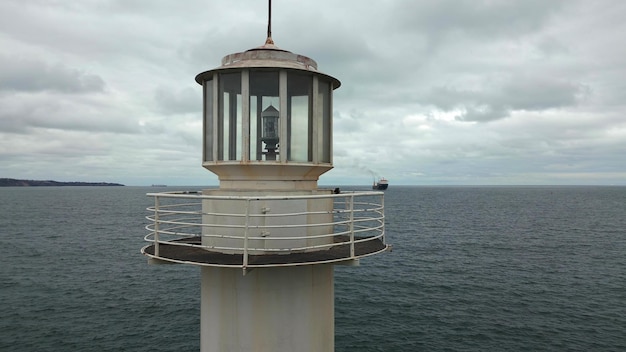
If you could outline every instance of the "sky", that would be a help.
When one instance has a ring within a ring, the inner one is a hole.
[[[333,170],[321,176],[320,185],[369,185],[376,177],[385,177],[393,185],[626,185],[626,2],[620,0],[514,1],[480,0],[383,0],[372,2],[349,0],[272,1],[272,37],[278,47],[317,60],[319,70],[343,82],[334,93],[333,122],[334,143]],[[65,181],[119,182],[128,185],[218,185],[217,177],[202,167],[202,88],[193,80],[198,73],[218,67],[223,56],[263,45],[267,29],[267,2],[256,0],[185,0],[1,0],[0,11],[0,177]]]

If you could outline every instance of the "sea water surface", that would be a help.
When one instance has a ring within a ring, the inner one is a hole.
[[[387,241],[393,245],[393,252],[363,259],[359,267],[335,266],[336,351],[626,351],[626,187],[405,187],[392,185],[385,193]],[[183,265],[150,266],[138,250],[144,245],[146,207],[153,202],[145,193],[163,190],[149,187],[36,187],[28,188],[0,188],[0,351],[199,351],[200,269]],[[179,188],[175,190],[197,190],[201,187]]]

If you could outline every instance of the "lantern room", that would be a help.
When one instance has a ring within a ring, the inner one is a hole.
[[[204,98],[203,166],[219,176],[221,189],[255,189],[262,185],[265,189],[316,189],[318,177],[332,168],[332,91],[340,86],[340,82],[335,78],[318,71],[316,62],[310,58],[277,48],[269,36],[264,46],[225,56],[220,67],[196,75],[196,82],[203,86]]]

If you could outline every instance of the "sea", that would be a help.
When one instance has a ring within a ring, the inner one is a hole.
[[[360,267],[335,266],[335,351],[626,351],[626,187],[600,186],[475,186],[415,187],[391,185],[385,193],[386,241],[393,245],[393,251],[362,259]],[[145,194],[153,191],[198,190],[202,187],[21,187],[0,189],[0,351],[199,351],[200,269],[185,265],[149,265],[139,249],[144,245],[146,208],[154,201]],[[368,190],[364,187],[341,187],[345,190]]]

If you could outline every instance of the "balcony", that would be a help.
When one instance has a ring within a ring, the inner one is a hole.
[[[389,250],[391,246],[385,243],[383,192],[346,192],[334,194],[272,196],[222,196],[202,194],[198,192],[149,193],[156,205],[147,209],[151,214],[146,217],[150,222],[145,228],[150,232],[144,237],[149,244],[140,251],[157,263],[180,263],[207,266],[240,268],[245,270],[251,268],[308,265],[329,263],[356,264],[359,259]]]

